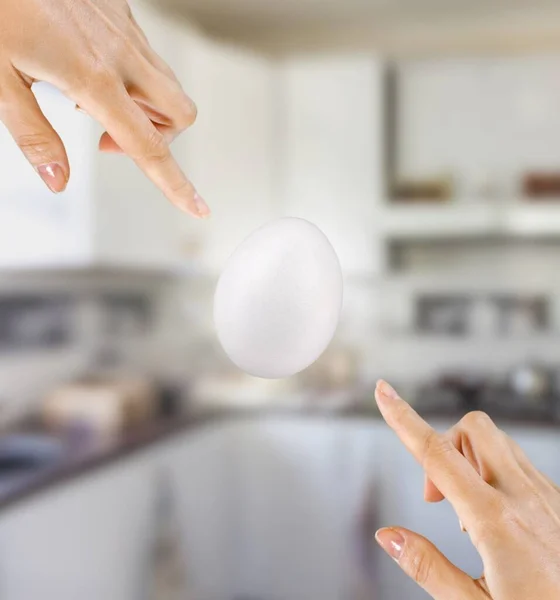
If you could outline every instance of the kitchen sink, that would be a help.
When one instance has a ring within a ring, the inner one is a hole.
[[[17,478],[21,476],[28,475],[55,465],[63,459],[64,451],[62,443],[53,437],[31,434],[11,434],[0,437],[0,480]]]

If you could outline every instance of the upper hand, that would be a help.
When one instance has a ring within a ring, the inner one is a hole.
[[[25,154],[52,191],[59,192],[66,187],[70,172],[68,160],[63,143],[43,114],[31,90],[34,81],[44,81],[54,85],[86,112],[101,123],[106,130],[100,141],[101,151],[126,152],[175,205],[198,217],[207,216],[210,211],[171,154],[169,144],[181,132],[191,125],[196,117],[195,105],[184,92],[172,71],[153,50],[132,15],[126,0],[3,0],[0,4],[0,118]]]

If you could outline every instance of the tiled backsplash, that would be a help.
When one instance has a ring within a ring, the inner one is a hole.
[[[72,342],[72,311],[74,307],[72,299],[66,295],[16,294],[9,296],[0,297],[0,353],[30,352],[68,347]]]
[[[80,315],[86,302],[97,320],[96,334],[99,341],[108,339],[126,341],[129,337],[147,335],[153,329],[153,300],[147,292],[135,291],[106,294],[93,294],[85,297],[80,294],[56,294],[26,293],[0,297],[0,353],[12,354],[26,352],[35,353],[44,351],[68,348],[80,340],[82,334]]]
[[[121,369],[148,369],[152,355],[165,354],[166,338],[162,333],[164,318],[160,309],[173,282],[159,278],[137,276],[124,273],[118,274],[73,273],[69,275],[37,275],[13,278],[0,277],[0,404],[3,414],[9,416],[26,412],[50,387],[70,378],[102,368]]]

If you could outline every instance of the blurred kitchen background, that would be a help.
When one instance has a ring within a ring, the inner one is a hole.
[[[68,148],[73,173],[67,192],[55,197],[45,190],[4,130],[0,132],[2,179],[0,186],[0,541],[0,599],[211,600],[400,600],[426,597],[375,546],[372,533],[381,525],[402,524],[429,536],[456,563],[478,577],[480,563],[449,506],[426,506],[422,499],[422,474],[378,418],[371,394],[377,377],[389,379],[437,428],[445,428],[472,409],[486,410],[517,439],[540,468],[560,482],[560,282],[560,9],[556,1],[484,0],[155,0],[133,3],[134,13],[156,50],[169,62],[199,107],[198,123],[173,145],[177,157],[214,211],[211,220],[200,222],[176,212],[126,158],[96,152],[100,128],[53,89],[37,83],[36,96]],[[253,229],[281,215],[308,218],[328,234],[340,257],[346,278],[344,312],[335,342],[313,367],[288,381],[265,381],[245,376],[232,367],[215,339],[212,320],[213,288],[228,256]]]

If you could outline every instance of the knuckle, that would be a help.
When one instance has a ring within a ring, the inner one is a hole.
[[[461,420],[461,424],[465,429],[470,430],[478,430],[493,424],[492,420],[485,412],[479,411],[474,411],[469,413]]]
[[[181,112],[180,119],[178,124],[181,129],[186,129],[192,126],[196,121],[198,114],[198,109],[195,103],[187,97],[183,104]]]
[[[420,552],[411,559],[409,563],[409,573],[412,579],[422,587],[425,587],[432,577],[434,563],[426,552]]]
[[[170,156],[170,151],[168,146],[162,133],[156,130],[152,131],[146,139],[145,147],[142,158],[150,162],[158,164],[166,162]]]
[[[30,160],[37,159],[44,159],[47,155],[52,153],[52,140],[47,135],[40,133],[35,133],[31,134],[15,135],[15,140],[17,144],[24,153]]]
[[[192,195],[194,192],[192,185],[188,180],[184,180],[177,183],[170,185],[170,192],[177,195]]]
[[[429,469],[430,465],[449,454],[454,450],[454,446],[447,438],[443,437],[433,430],[426,437],[424,441],[422,455],[423,467]]]

